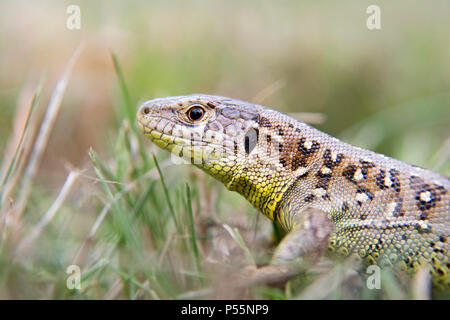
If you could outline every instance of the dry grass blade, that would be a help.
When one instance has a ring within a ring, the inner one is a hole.
[[[66,90],[72,69],[82,50],[82,44],[80,44],[72,55],[67,64],[64,72],[57,84],[52,94],[42,123],[38,135],[34,144],[32,152],[21,183],[20,191],[16,205],[13,211],[14,217],[18,222],[25,208],[29,195],[31,191],[32,183],[36,174],[43,154],[49,139],[50,134],[54,126],[55,121],[61,107],[62,100]]]
[[[110,203],[107,203],[97,217],[88,235],[86,236],[77,252],[73,261],[73,264],[79,265],[82,261],[86,252],[88,245],[91,241],[101,224],[109,211],[111,207]]]
[[[247,264],[252,266],[256,266],[255,260],[254,259],[250,251],[250,250],[245,243],[237,228],[232,228],[226,224],[222,224],[225,229],[236,242],[243,251],[244,252]]]
[[[38,103],[42,87],[43,82],[42,78],[33,95],[31,103],[29,107],[28,112],[19,140],[17,144],[13,155],[3,175],[2,181],[0,185],[0,210],[4,202],[5,198],[4,196],[8,194],[5,189],[9,189],[6,186],[11,176],[14,172],[16,168],[17,164],[20,159],[20,154],[22,151],[24,141],[28,131],[31,117],[35,108]],[[4,159],[6,160],[7,155],[6,153]]]
[[[37,224],[33,228],[26,238],[22,240],[17,248],[16,253],[18,256],[25,254],[30,247],[33,242],[37,239],[42,232],[45,227],[52,221],[56,214],[67,197],[73,186],[79,176],[79,171],[71,171],[67,177],[65,182],[61,190],[56,199],[48,210]]]
[[[3,239],[7,236],[4,232],[5,227],[8,223],[8,218],[14,207],[14,202],[11,195],[23,171],[24,164],[29,154],[27,151],[28,147],[31,142],[34,135],[32,130],[31,119],[34,111],[38,103],[43,83],[43,79],[42,78],[38,86],[35,90],[30,104],[28,107],[27,115],[19,138],[14,134],[11,135],[8,145],[4,154],[2,168],[3,176],[0,185],[0,244],[3,243]],[[19,109],[16,114],[16,121],[20,124],[20,114],[25,111],[25,104],[22,108],[19,104]],[[12,157],[8,157],[12,152]],[[16,131],[20,131],[18,127]]]

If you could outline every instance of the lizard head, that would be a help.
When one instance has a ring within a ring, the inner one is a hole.
[[[248,155],[252,152],[256,145],[258,137],[258,113],[255,105],[245,102],[217,96],[205,95],[188,95],[154,99],[147,101],[141,105],[137,113],[137,120],[141,129],[148,138],[160,147],[169,151],[173,154],[199,167],[216,178],[227,184],[231,182],[235,173],[248,162]],[[247,107],[242,107],[244,103]]]
[[[291,173],[280,160],[279,150],[281,150],[277,132],[282,129],[276,126],[277,121],[286,127],[286,133],[291,119],[269,108],[243,101],[219,96],[196,94],[195,95],[179,96],[153,99],[145,102],[141,105],[137,113],[137,119],[139,126],[143,132],[152,142],[176,156],[188,161],[224,183],[228,189],[239,192],[264,213],[273,218],[272,214]],[[269,128],[268,124],[269,118],[271,123]]]

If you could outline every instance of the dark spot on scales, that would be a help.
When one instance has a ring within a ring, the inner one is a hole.
[[[301,138],[298,143],[298,151],[305,155],[309,155],[314,153],[320,148],[320,144],[316,141],[311,141],[311,146],[310,148],[306,148],[305,145],[306,140],[305,138]]]
[[[279,153],[282,153],[283,148],[283,144],[281,143],[279,143],[278,150],[279,148]]]
[[[341,209],[342,209],[343,212],[347,212],[349,210],[349,206],[347,202],[345,201],[344,201]]]
[[[366,160],[362,160],[361,158],[360,162],[362,166],[362,168],[366,168],[369,169],[375,167],[375,164]]]
[[[440,191],[438,192],[442,195],[446,194],[447,192],[447,191],[444,186],[437,186],[436,189]]]
[[[363,176],[364,180],[365,178],[366,180],[369,173],[368,170],[376,166],[375,165],[375,164],[371,162],[365,160],[361,160],[359,161],[361,164],[361,172]]]
[[[424,212],[436,206],[438,201],[440,201],[440,195],[437,194],[435,189],[429,185],[425,184],[423,184],[421,189],[418,190],[415,198],[417,201],[417,205],[420,210]],[[427,192],[431,195],[429,201],[422,200],[421,198],[421,194]],[[426,218],[428,218],[427,214]],[[421,218],[423,221],[425,218],[424,219]]]
[[[386,170],[380,169],[380,172],[375,176],[376,184],[376,185],[382,190],[389,188],[389,187],[385,185]]]
[[[331,173],[327,173],[325,174],[320,171],[322,170],[319,170],[316,175],[318,178],[318,183],[316,184],[316,188],[322,188],[326,190],[327,190],[329,183],[331,179]]]
[[[324,162],[323,162],[325,166],[331,169],[339,165],[342,160],[344,156],[342,153],[340,153],[336,156],[336,160],[333,160],[331,156],[331,150],[327,148],[323,155]]]
[[[374,196],[372,192],[371,192],[367,189],[363,187],[361,187],[359,186],[356,191],[358,193],[363,193],[367,195],[369,199],[369,200],[373,200]]]
[[[404,216],[405,212],[402,207],[403,205],[403,198],[401,197],[399,197],[394,211],[393,214],[394,217],[399,217]]]
[[[293,159],[292,160],[292,170],[295,171],[300,167],[306,167],[306,164],[303,158],[299,157],[297,156],[299,155],[294,155]]]
[[[272,127],[271,121],[266,118],[262,117],[260,117],[258,122],[261,127],[270,128]]]
[[[342,175],[349,181],[356,184],[357,183],[355,179],[354,178],[355,173],[357,169],[358,168],[354,165],[352,164],[348,166],[343,170]]]
[[[391,169],[390,171],[389,169],[390,176],[391,174],[390,178],[392,182],[392,186],[391,186],[397,193],[401,191],[400,181],[398,177],[399,173],[399,171],[395,169]]]
[[[274,129],[277,131],[278,135],[282,136],[284,135],[284,131],[282,127],[280,126],[278,126]]]

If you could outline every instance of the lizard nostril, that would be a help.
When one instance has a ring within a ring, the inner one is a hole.
[[[145,114],[149,114],[150,112],[150,108],[149,107],[145,107],[143,110],[144,115]]]

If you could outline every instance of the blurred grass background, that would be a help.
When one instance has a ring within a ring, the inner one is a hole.
[[[235,297],[226,287],[230,271],[244,263],[247,255],[220,224],[237,227],[257,264],[267,262],[275,241],[270,224],[242,199],[194,168],[171,164],[169,155],[153,146],[134,131],[134,123],[126,118],[142,101],[155,97],[199,92],[229,96],[257,102],[288,112],[313,112],[323,114],[327,120],[315,126],[348,142],[450,175],[450,129],[450,5],[448,1],[434,1],[432,6],[422,1],[345,1],[341,2],[263,1],[49,1],[1,1],[0,7],[0,148],[3,157],[2,178],[21,135],[35,88],[42,82],[42,90],[29,127],[30,142],[23,149],[24,165],[52,92],[70,56],[81,40],[84,46],[71,74],[61,107],[20,220],[10,219],[20,187],[15,187],[1,210],[2,238],[0,253],[0,298],[106,299],[113,298],[192,298]],[[258,288],[244,294],[246,298],[347,297],[372,298],[411,298],[404,284],[375,293],[367,291],[347,293],[338,283],[330,289],[311,289],[312,279],[303,276],[286,288]],[[27,250],[17,249],[57,199],[69,171],[76,172],[75,179],[64,201]],[[366,9],[371,3],[381,6],[382,30],[370,31],[366,28]],[[68,290],[66,268],[72,264],[79,265],[83,274],[81,290]],[[71,3],[81,7],[81,30],[68,30],[66,8]],[[123,74],[122,80],[114,68],[111,52],[115,53]],[[119,79],[127,84],[124,92]],[[159,160],[160,170],[154,164]]]

